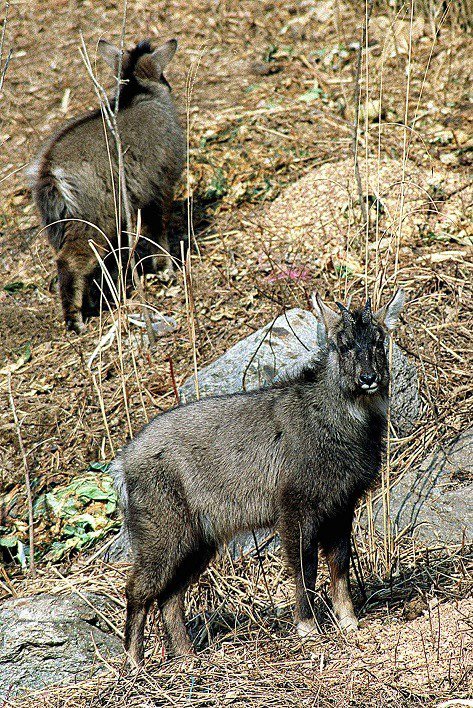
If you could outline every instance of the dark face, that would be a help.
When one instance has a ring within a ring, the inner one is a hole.
[[[386,336],[383,328],[374,318],[371,312],[356,310],[349,314],[345,312],[331,339],[331,349],[335,351],[338,359],[341,388],[350,394],[361,395],[371,395],[379,392],[386,393],[389,381],[389,372],[384,342]]]

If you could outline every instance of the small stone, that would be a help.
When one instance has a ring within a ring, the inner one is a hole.
[[[439,158],[442,163],[446,165],[450,165],[454,164],[457,160],[457,156],[453,153],[442,153]]]
[[[266,76],[274,74],[280,72],[282,69],[282,65],[275,62],[254,61],[251,65],[251,71],[255,74],[261,76]]]
[[[407,602],[403,609],[403,616],[405,620],[410,621],[418,617],[422,616],[424,612],[428,607],[427,603],[423,597],[417,596]]]
[[[384,108],[381,103],[378,99],[373,99],[375,100],[370,100],[366,103],[361,103],[359,110],[359,119],[362,124],[365,120],[366,117],[369,122],[377,121],[385,117],[385,112]]]

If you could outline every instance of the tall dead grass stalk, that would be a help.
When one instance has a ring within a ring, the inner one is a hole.
[[[364,231],[364,282],[365,298],[372,291],[374,306],[379,308],[383,291],[388,283],[390,292],[397,287],[399,274],[399,256],[402,240],[402,232],[405,215],[406,174],[410,142],[413,136],[416,111],[411,126],[409,122],[409,113],[413,49],[412,34],[415,17],[413,0],[408,4],[409,36],[406,63],[406,77],[402,146],[402,168],[398,214],[398,221],[393,240],[393,246],[388,249],[383,262],[380,256],[380,195],[381,187],[380,183],[383,116],[383,74],[385,58],[384,46],[381,54],[378,97],[379,103],[376,153],[377,157],[374,238],[374,272],[370,275],[371,230],[369,220],[370,205],[368,199],[370,185],[369,162],[369,136],[370,130],[368,118],[372,82],[369,57],[369,23],[374,8],[380,5],[373,0],[365,0],[362,37],[357,53],[355,77],[353,143],[354,172]],[[368,557],[371,565],[382,559],[382,568],[372,568],[385,574],[390,572],[396,556],[396,544],[392,534],[391,513],[392,434],[390,411],[388,415],[388,432],[386,461],[381,474],[382,526],[382,553],[378,554],[376,550],[378,544],[374,522],[373,494],[368,494],[366,501]],[[365,76],[364,87],[364,146],[366,169],[366,201],[364,197],[358,159],[359,116],[362,99],[361,76]],[[404,7],[392,8],[391,28],[404,11]],[[423,80],[424,85],[437,36],[435,33]],[[389,345],[388,358],[392,370],[392,340]],[[442,23],[446,15],[445,11],[440,19]],[[401,61],[401,55],[397,52],[397,59]]]
[[[23,421],[19,421],[14,400],[11,383],[11,373],[8,373],[8,390],[10,407],[12,412],[16,432],[21,456],[23,465],[26,494],[27,498],[28,518],[29,550],[29,570],[32,578],[36,578],[36,569],[34,557],[35,548],[34,533],[33,493],[32,493],[30,473],[21,430],[21,425]]]
[[[192,273],[191,246],[196,243],[193,225],[192,194],[190,155],[191,115],[191,105],[193,89],[203,52],[201,49],[196,62],[189,69],[186,80],[186,177],[187,199],[187,236],[188,240],[187,253],[185,251],[185,244],[181,240],[181,256],[183,267],[184,289],[185,293],[186,313],[189,335],[192,346],[193,367],[196,397],[200,398],[198,375],[196,333],[196,320]]]
[[[6,0],[5,7],[4,17],[0,37],[0,93],[1,93],[8,68],[12,55],[12,49],[10,48],[6,56],[5,61],[3,61],[3,57],[5,45],[5,41],[10,5],[10,0]]]

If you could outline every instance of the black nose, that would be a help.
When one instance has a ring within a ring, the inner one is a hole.
[[[375,372],[371,372],[373,373],[361,374],[360,377],[360,384],[370,385],[376,382],[377,378],[377,376]]]

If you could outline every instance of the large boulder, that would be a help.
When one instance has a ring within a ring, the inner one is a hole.
[[[278,373],[290,366],[315,355],[319,349],[318,322],[312,313],[296,308],[291,310],[237,343],[216,360],[199,371],[198,376],[200,397],[205,397],[220,394],[226,394],[244,390],[252,390],[270,384]],[[196,399],[194,377],[190,377],[180,388],[181,399],[184,404]]]
[[[110,630],[99,614],[110,615],[109,603],[97,594],[89,593],[84,596],[89,602],[76,596],[61,596],[46,594],[5,600],[0,607],[0,701],[27,689],[41,689],[50,685],[73,683],[85,679],[104,668],[98,659],[95,646],[103,657],[120,654],[121,642]]]
[[[268,385],[278,376],[291,367],[296,366],[311,358],[316,357],[320,349],[321,336],[320,325],[312,313],[295,307],[239,342],[216,360],[198,373],[199,389],[201,398],[218,394],[226,394],[244,390],[251,390]],[[392,362],[392,383],[391,420],[400,435],[407,435],[412,431],[419,413],[420,403],[416,368],[407,358],[396,344],[394,344]],[[190,377],[179,390],[183,404],[196,399],[194,378]]]
[[[424,546],[453,544],[473,541],[473,485],[472,481],[473,467],[473,427],[460,435],[449,444],[438,449],[424,460],[417,468],[410,470],[399,479],[390,490],[390,513],[394,535],[407,531],[419,544]],[[382,502],[377,502],[374,507],[375,526],[379,532],[383,533],[383,517]]]

